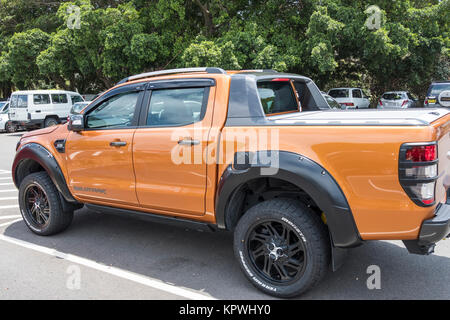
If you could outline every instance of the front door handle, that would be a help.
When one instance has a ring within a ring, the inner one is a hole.
[[[181,140],[177,143],[180,145],[185,145],[190,146],[199,145],[200,143],[200,141],[198,140],[194,140],[190,138],[186,138],[186,139]]]
[[[110,146],[113,147],[123,147],[127,145],[127,142],[121,141],[114,141],[110,143]]]

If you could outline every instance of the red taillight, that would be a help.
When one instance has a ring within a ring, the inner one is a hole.
[[[379,105],[382,106],[383,106],[383,104],[381,100],[379,100]]]
[[[342,103],[343,105],[348,106],[354,106],[354,103]]]
[[[402,107],[409,102],[407,101],[409,100],[404,100],[402,104]]]
[[[399,166],[399,177],[400,183],[405,191],[414,203],[420,206],[432,206],[435,202],[435,191],[436,181],[438,178],[438,158],[437,145],[434,143],[424,143],[423,145],[406,143],[400,147]]]
[[[291,80],[287,78],[276,78],[271,81],[273,82],[288,82]]]
[[[424,101],[424,105],[428,105],[428,100],[427,97]]]
[[[433,161],[437,159],[437,150],[436,145],[430,145],[428,146],[417,146],[407,149],[406,154],[406,159],[404,159],[408,161],[419,162],[426,162]]]

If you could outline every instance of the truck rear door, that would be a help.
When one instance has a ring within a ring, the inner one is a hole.
[[[28,106],[29,96],[26,94],[18,94],[14,95],[14,93],[11,98],[10,106],[10,110],[9,112],[11,121],[24,122],[28,121]]]
[[[200,216],[205,214],[205,200],[207,184],[207,165],[204,159],[208,145],[207,137],[211,128],[215,93],[214,80],[199,80],[187,80],[160,82],[149,87],[140,118],[140,127],[136,130],[133,142],[133,158],[136,180],[136,191],[140,205],[144,208],[153,210],[163,214],[170,212],[189,215]]]

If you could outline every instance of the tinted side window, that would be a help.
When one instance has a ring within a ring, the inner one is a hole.
[[[170,89],[156,90],[152,92],[151,100],[147,120],[147,126],[181,126],[191,124],[202,120],[206,110],[209,88],[184,88],[182,89]]]
[[[52,94],[51,97],[54,104],[63,104],[68,103],[67,95],[65,94]]]
[[[87,115],[86,126],[92,129],[99,128],[125,128],[132,125],[134,115],[138,98],[140,92],[130,92],[115,96],[106,101],[103,102]]]
[[[292,88],[291,82],[287,81],[272,81],[270,82],[258,82],[258,90],[261,101],[265,114],[267,115],[286,112],[295,112],[299,111],[299,107]]]
[[[353,98],[362,98],[361,90],[357,89],[353,89],[355,90],[352,90],[352,94]]]
[[[42,104],[50,104],[50,98],[48,94],[37,94],[33,95],[33,101],[35,105]]]

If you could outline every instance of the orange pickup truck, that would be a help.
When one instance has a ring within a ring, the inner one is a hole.
[[[227,71],[217,68],[191,68],[152,72],[127,78],[95,100],[79,115],[73,115],[68,123],[27,133],[20,140],[12,170],[14,182],[19,190],[19,202],[24,221],[34,233],[45,236],[62,231],[71,223],[74,211],[84,205],[94,210],[141,214],[204,224],[213,229],[234,231],[234,251],[239,264],[250,282],[264,292],[279,297],[295,297],[315,285],[330,268],[335,270],[342,265],[347,250],[370,240],[403,240],[409,252],[417,254],[431,254],[437,241],[450,236],[450,220],[449,188],[450,182],[450,112],[445,109],[377,110],[349,111],[331,110],[312,80],[299,75],[279,73],[269,70]]]

